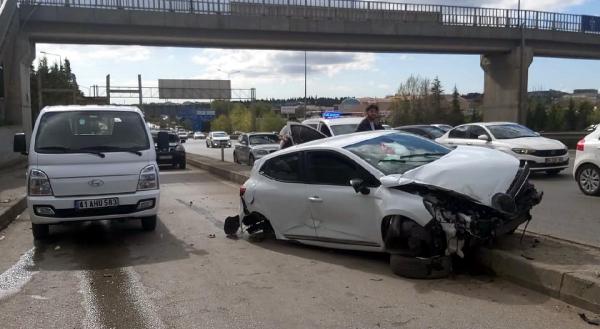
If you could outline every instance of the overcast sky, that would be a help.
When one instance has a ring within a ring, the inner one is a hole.
[[[112,85],[127,86],[137,86],[137,74],[141,73],[144,86],[156,86],[158,78],[185,79],[228,79],[228,72],[237,72],[230,75],[233,88],[257,88],[257,98],[275,98],[302,97],[304,93],[304,53],[292,51],[219,49],[127,46],[77,45],[37,44],[38,59],[41,51],[59,54],[70,59],[73,69],[84,92],[93,84],[104,85],[106,75],[111,74]],[[483,88],[483,73],[479,64],[479,56],[467,55],[349,53],[345,52],[308,52],[308,94],[315,96],[331,96],[378,97],[393,94],[400,83],[412,74],[433,78],[438,75],[448,93],[456,85],[461,93],[481,92]],[[600,61],[535,58],[530,70],[530,90],[554,89],[568,91],[579,88],[600,88]],[[565,12],[590,15],[600,15],[600,0],[522,0],[524,7],[528,9]],[[426,1],[406,0],[400,2],[495,7],[505,8],[517,6],[517,0],[424,0]],[[57,56],[47,56],[50,62],[57,60]]]

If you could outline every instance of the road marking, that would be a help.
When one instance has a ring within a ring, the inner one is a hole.
[[[17,293],[29,282],[31,278],[38,271],[33,271],[34,266],[33,257],[35,248],[32,248],[20,257],[19,261],[12,266],[0,275],[0,300],[7,298]]]

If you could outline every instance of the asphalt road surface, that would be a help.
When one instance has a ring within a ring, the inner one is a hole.
[[[551,298],[501,280],[481,275],[458,274],[450,279],[423,281],[404,279],[391,274],[386,255],[336,251],[277,241],[250,242],[246,237],[227,239],[222,230],[223,219],[237,212],[238,187],[192,168],[187,170],[165,170],[161,172],[161,200],[159,221],[156,232],[142,232],[138,220],[112,224],[101,222],[53,226],[49,241],[33,246],[28,216],[23,214],[0,235],[0,328],[336,328],[590,328],[577,315],[578,309]]]
[[[600,197],[590,197],[582,194],[572,176],[572,168],[574,156],[574,152],[570,152],[571,162],[569,169],[556,176],[548,176],[544,174],[536,174],[531,177],[532,182],[544,193],[544,201],[533,210],[533,219],[528,226],[527,230],[589,245],[600,246]],[[197,140],[190,140],[185,145],[187,152],[193,153],[220,159],[220,149],[207,149],[203,141]],[[225,160],[232,162],[232,149],[225,149]]]

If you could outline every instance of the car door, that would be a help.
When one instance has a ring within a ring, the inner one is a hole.
[[[308,199],[313,220],[319,241],[330,243],[334,243],[347,248],[366,247],[376,247],[380,245],[381,237],[379,200],[375,197],[374,189],[367,195],[356,193],[349,180],[358,178],[362,179],[371,187],[375,187],[380,184],[372,175],[350,158],[335,151],[306,151],[306,170],[309,183]]]
[[[247,163],[249,162],[249,156],[250,152],[249,139],[248,135],[244,134],[241,138],[240,153],[240,160]]]
[[[258,171],[264,178],[259,182],[252,200],[247,202],[255,202],[254,208],[260,210],[278,232],[288,239],[301,240],[315,240],[316,233],[309,206],[307,185],[303,172],[303,152],[294,152],[267,159]]]
[[[450,146],[466,145],[469,141],[468,136],[468,130],[470,125],[463,125],[453,129],[448,133],[448,137],[444,140],[442,142],[447,145]]]
[[[466,143],[468,145],[474,146],[491,147],[491,138],[489,134],[482,126],[474,124],[469,126],[467,131],[468,137]],[[488,137],[489,141],[477,139],[482,135],[484,135]]]
[[[284,129],[288,134],[289,132],[293,145],[297,145],[316,140],[326,138],[327,136],[315,129],[309,126],[298,123],[290,122]]]

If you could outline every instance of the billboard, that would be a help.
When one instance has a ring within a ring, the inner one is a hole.
[[[295,114],[296,112],[297,106],[281,106],[281,114]]]
[[[160,99],[231,99],[231,80],[206,80],[184,79],[159,79],[158,83]]]

